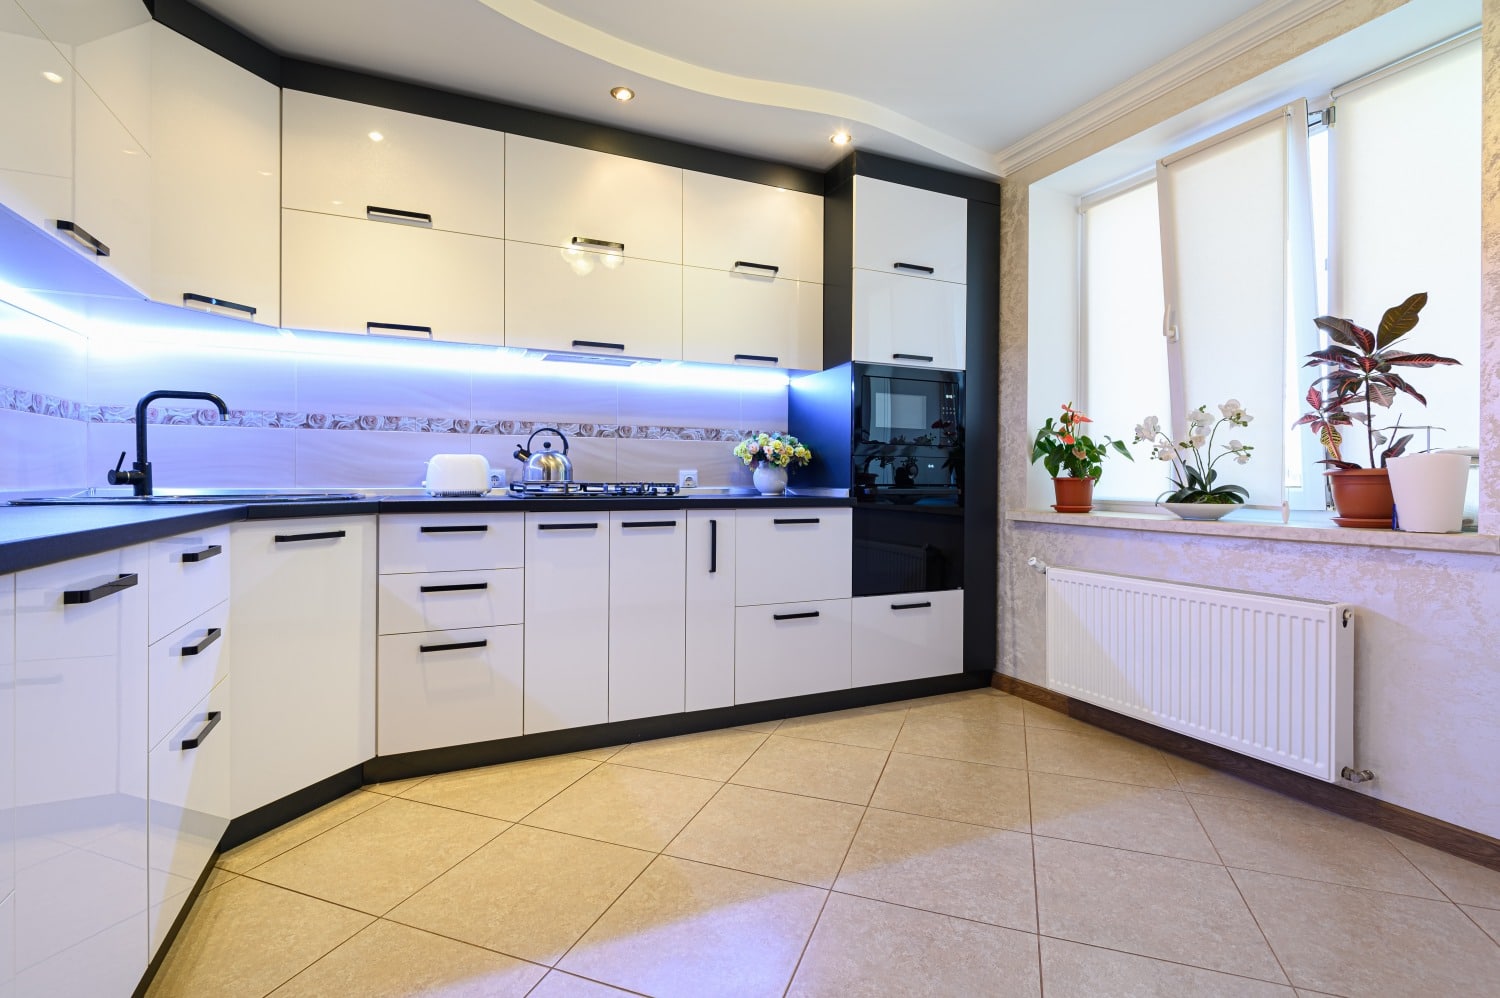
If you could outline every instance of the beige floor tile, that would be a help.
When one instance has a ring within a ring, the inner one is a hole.
[[[1385,837],[1452,900],[1458,903],[1500,909],[1500,872],[1392,834]]]
[[[944,758],[1021,769],[1026,769],[1026,739],[1024,726],[1013,724],[934,714],[914,709],[909,714],[894,747],[895,752]]]
[[[400,796],[403,792],[412,788],[430,778],[426,776],[421,777],[367,784],[363,789],[367,791],[382,794],[386,796]]]
[[[438,775],[402,795],[408,799],[509,821],[518,821],[597,767],[598,762],[574,757],[549,757]]]
[[[982,995],[988,998],[1031,998],[1040,995],[1036,935],[836,893],[830,897],[787,995],[791,998],[877,998],[894,995],[939,998]]]
[[[1278,983],[1288,983],[1233,882],[1223,867],[1053,839],[1034,839],[1040,931],[1046,935]]]
[[[516,825],[393,910],[389,919],[542,964],[554,964],[653,859],[650,853],[598,841]]]
[[[206,995],[222,998],[261,998],[371,923],[371,916],[243,877],[199,897],[160,968],[148,993],[151,998],[199,998]]]
[[[220,867],[215,867],[209,874],[203,885],[202,892],[205,893],[238,879],[239,875],[226,870]]]
[[[603,747],[596,749],[590,749],[568,754],[572,757],[591,760],[600,762],[609,761],[613,756],[626,747],[624,744],[615,746]]]
[[[1031,773],[1030,781],[1033,834],[1217,864],[1219,858],[1185,795],[1178,791],[1043,773]]]
[[[1493,994],[1500,977],[1500,948],[1451,903],[1234,869],[1233,876],[1294,985],[1340,995],[1386,997]]]
[[[1294,991],[1289,987],[1050,938],[1042,937],[1041,942],[1042,977],[1048,998],[1184,998],[1188,996],[1211,996],[1215,998],[1292,998]]]
[[[1162,754],[1155,749],[1106,732],[1039,728],[1033,726],[1025,729],[1029,767],[1033,771],[1175,789],[1178,785]]]
[[[250,876],[376,915],[385,913],[508,827],[500,821],[397,798],[385,798],[383,803],[254,869]]]
[[[1439,899],[1444,897],[1377,829],[1296,801],[1285,799],[1248,801],[1232,798],[1188,795],[1191,802],[1226,866]]]
[[[885,764],[887,753],[877,749],[772,735],[732,778],[731,783],[865,805],[868,801]]]
[[[363,812],[382,803],[387,798],[383,795],[361,791],[356,791],[222,854],[216,865],[232,872],[246,873],[263,863]]]
[[[858,805],[727,784],[665,849],[667,855],[826,888],[832,884],[865,810]]]
[[[1007,694],[996,692],[988,695],[981,693],[958,699],[939,699],[935,702],[921,704],[912,708],[912,715],[957,717],[979,722],[1020,725],[1024,723],[1023,701]]]
[[[905,709],[867,708],[857,708],[848,710],[788,719],[777,730],[778,734],[788,736],[889,750],[896,740],[906,714]]]
[[[737,726],[734,730],[740,730],[753,731],[768,734],[775,732],[784,721],[781,719],[767,721]]]
[[[1461,905],[1462,909],[1467,913],[1469,917],[1483,928],[1496,943],[1500,945],[1500,910],[1486,908],[1475,906]]]
[[[603,764],[526,817],[525,824],[656,852],[665,847],[722,786],[714,781],[607,764]]]
[[[865,816],[834,887],[836,891],[1035,933],[1037,929],[1031,837],[1021,833],[871,808]]]
[[[527,998],[631,998],[633,993],[624,991],[553,969]]]
[[[379,919],[274,992],[271,998],[326,998],[330,996],[358,996],[362,998],[405,998],[419,995],[425,998],[524,998],[547,972],[546,968],[399,924]]]
[[[952,760],[893,753],[870,803],[875,807],[951,820],[1022,831],[1030,831],[1027,777],[1025,771]]]
[[[764,741],[766,736],[761,733],[732,730],[710,731],[632,744],[619,752],[610,761],[615,764],[719,781],[726,781]]]
[[[1231,797],[1250,800],[1284,799],[1281,794],[1221,771],[1163,752],[1163,756],[1182,790],[1199,795]]]

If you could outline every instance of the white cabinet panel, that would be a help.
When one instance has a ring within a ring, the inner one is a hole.
[[[499,345],[504,343],[505,242],[498,239],[289,210],[282,211],[282,324],[288,328],[409,336],[417,338]],[[426,328],[429,332],[372,327],[371,323]]]
[[[522,623],[524,609],[524,569],[504,570],[381,575],[379,599],[379,631],[381,635],[407,633],[438,629],[472,628]]]
[[[683,712],[685,699],[685,577],[686,511],[650,511],[609,513],[609,721],[615,721]]]
[[[686,265],[728,271],[746,263],[778,268],[768,273],[782,279],[823,283],[823,200],[820,196],[687,170],[683,175],[683,261]]]
[[[524,732],[529,734],[608,721],[609,668],[609,514],[605,512],[526,514],[526,568]]]
[[[682,170],[657,164],[510,134],[507,138],[505,184],[507,239],[558,247],[576,246],[575,239],[622,245],[625,258],[682,263]]]
[[[683,271],[683,319],[682,356],[684,360],[723,364],[744,363],[802,369],[822,368],[822,286],[742,272],[731,272],[685,267]]]
[[[0,167],[0,203],[49,231],[54,220],[71,216],[73,156],[73,91],[77,77],[63,55],[12,0],[0,0],[0,91],[7,96],[0,104]]]
[[[736,614],[735,641],[735,703],[747,703],[850,688],[851,684],[851,615],[849,598],[826,601],[739,607]]]
[[[739,605],[749,605],[849,598],[852,586],[852,513],[851,509],[818,507],[769,510],[738,510],[736,520],[736,598]]]
[[[853,356],[856,361],[961,370],[965,367],[966,309],[966,290],[965,286],[856,269],[853,274]]]
[[[854,177],[854,267],[963,284],[967,279],[967,202],[963,198],[927,191],[864,176]]]
[[[505,325],[508,345],[542,349],[613,353],[675,360],[682,355],[683,267],[643,260],[508,241],[505,265]]]
[[[524,519],[521,513],[436,513],[382,515],[379,519],[380,541],[380,569],[382,573],[440,572],[520,567],[524,564]]]
[[[152,165],[147,153],[88,86],[75,87],[75,148],[73,209],[69,219],[109,251],[105,257],[97,249],[72,241],[80,251],[94,259],[101,267],[143,292],[151,286],[151,223]]]
[[[226,525],[151,542],[148,548],[150,563],[148,586],[148,640],[153,643],[227,598],[229,594],[230,528]],[[183,710],[206,693],[208,686],[182,706]]]
[[[143,4],[129,0],[20,0],[20,5],[65,54],[87,84],[144,149],[151,149],[151,124],[149,84],[151,17]]]
[[[686,557],[687,574],[685,620],[686,682],[685,709],[690,711],[728,706],[734,703],[736,512],[730,509],[689,511]]]
[[[522,732],[523,626],[508,626],[382,636],[379,642],[379,754],[386,755],[517,736]]]
[[[288,89],[282,96],[285,177],[282,188],[282,206],[361,219],[380,214],[367,212],[370,207],[427,215],[433,228],[498,238],[504,237],[505,136],[502,132]]]
[[[864,597],[853,599],[853,685],[862,686],[957,673],[962,671],[963,623],[963,592],[959,590]]]
[[[229,673],[230,661],[226,651],[228,647],[229,606],[226,600],[184,625],[177,631],[152,644],[148,652],[149,685],[148,744],[153,745],[165,737],[171,727]]]

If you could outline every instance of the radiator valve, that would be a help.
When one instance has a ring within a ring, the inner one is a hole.
[[[1366,769],[1356,770],[1348,766],[1344,766],[1341,771],[1340,776],[1344,781],[1354,784],[1359,784],[1375,780],[1375,774],[1370,770]]]
[[[1028,559],[1026,564],[1031,568],[1040,574],[1044,575],[1047,573],[1048,567],[1046,563],[1037,557],[1033,556]]]

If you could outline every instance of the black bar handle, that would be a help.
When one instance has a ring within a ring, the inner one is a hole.
[[[710,533],[710,547],[709,574],[715,574],[717,570],[717,519],[709,519]]]
[[[221,545],[210,545],[200,551],[184,552],[181,556],[182,563],[196,563],[208,560],[222,554],[223,549]]]
[[[737,362],[742,360],[764,362],[775,364],[779,363],[779,357],[775,356],[742,354],[733,354],[733,359]]]
[[[572,236],[571,245],[592,249],[602,249],[613,250],[623,254],[626,248],[623,242],[610,241],[578,236]]]
[[[488,524],[466,524],[464,525],[424,525],[419,528],[421,533],[449,533],[472,532],[487,532]]]
[[[195,302],[201,304],[233,310],[247,313],[252,319],[257,313],[257,309],[253,306],[229,301],[210,296],[201,295],[196,293],[184,292],[182,297],[184,305]]]
[[[599,525],[596,521],[588,523],[577,523],[541,524],[537,525],[539,530],[578,530],[597,529]]]
[[[572,340],[573,348],[606,349],[624,351],[626,348],[624,344],[598,341],[580,340]]]
[[[483,648],[487,646],[487,638],[472,641],[449,643],[434,645],[420,645],[419,649],[421,653],[427,653],[478,648]]]
[[[394,220],[423,222],[430,225],[433,220],[431,214],[422,212],[417,212],[367,205],[366,212],[368,219],[378,221],[387,221]]]
[[[274,539],[275,543],[287,543],[344,538],[347,534],[343,529],[334,531],[316,532],[301,534],[275,535]]]
[[[478,591],[487,590],[488,582],[479,582],[477,583],[450,584],[423,586],[419,586],[419,592],[424,594],[431,593],[465,591]]]
[[[377,322],[371,321],[366,323],[367,334],[371,334],[377,331],[385,331],[399,334],[406,333],[416,333],[425,334],[430,340],[433,336],[433,326]]]
[[[110,250],[108,246],[73,222],[68,220],[58,219],[55,227],[81,244],[95,255],[101,257],[110,257]]]
[[[913,271],[930,275],[936,273],[933,267],[922,265],[903,262],[898,262],[893,263],[893,268],[897,269]]]
[[[65,605],[88,604],[138,585],[139,579],[137,573],[119,574],[116,579],[85,590],[71,590],[63,592],[63,601]]]
[[[929,600],[922,602],[901,604],[891,604],[890,609],[896,611],[925,608],[929,608],[933,605]]]
[[[193,737],[183,740],[180,747],[184,751],[195,749],[203,744],[209,734],[218,724],[222,717],[222,711],[211,711],[207,713],[205,726]]]
[[[178,653],[182,656],[194,656],[201,653],[220,638],[222,634],[222,628],[214,627],[208,629],[206,635],[197,644],[183,646]]]
[[[820,518],[816,517],[808,518],[773,518],[773,525],[815,524],[820,523]]]
[[[802,612],[783,614],[773,614],[773,620],[776,621],[811,618],[816,618],[820,616],[820,611],[807,611]]]
[[[935,358],[929,355],[922,355],[903,353],[893,353],[893,359],[902,360],[913,360],[927,362],[933,362]]]
[[[769,271],[773,275],[779,274],[779,266],[752,262],[748,261],[742,261],[736,260],[733,266],[735,268],[749,268]]]
[[[674,527],[678,524],[676,520],[661,520],[657,521],[639,521],[621,522],[622,529],[629,528],[651,528]]]

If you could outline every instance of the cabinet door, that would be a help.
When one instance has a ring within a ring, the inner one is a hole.
[[[852,587],[852,511],[847,508],[788,508],[773,510],[741,510],[737,512],[736,543],[736,600],[741,605],[849,598]]]
[[[962,284],[967,280],[967,200],[859,175],[854,180],[854,267]]]
[[[944,591],[855,598],[853,602],[853,686],[862,686],[962,672],[963,594],[961,590]]]
[[[229,652],[243,667],[236,675],[236,723],[232,794],[235,815],[243,814],[370,759],[375,750],[375,647],[376,531],[373,517],[328,517],[239,523],[233,526]]]
[[[677,360],[682,354],[682,267],[661,263],[510,241],[506,242],[505,295],[505,321],[508,345],[550,350],[569,350]]]
[[[686,511],[645,511],[637,513],[610,512],[609,587],[609,721],[618,721],[681,712],[685,708],[685,563]]]
[[[526,514],[526,583],[523,730],[527,734],[605,722],[609,719],[609,513]]]
[[[77,78],[66,59],[13,0],[0,0],[0,89],[7,97],[0,101],[0,164],[0,203],[37,225],[52,231],[54,220],[71,216],[73,153],[73,91]]]
[[[555,247],[615,245],[625,258],[682,263],[682,170],[653,163],[510,134],[507,138],[505,182],[506,238]]]
[[[505,242],[497,239],[284,209],[282,232],[282,324],[288,328],[387,335],[498,345],[504,344]]]
[[[163,26],[154,24],[151,79],[153,192],[151,293],[154,299],[277,326],[280,322],[279,88]]]
[[[965,367],[966,313],[965,286],[856,269],[853,274],[853,356],[856,361],[961,370]]]
[[[148,655],[149,708],[148,713],[148,744],[154,745],[166,736],[171,726],[228,675],[231,658],[227,655],[229,627],[229,604],[227,599],[173,633],[151,645]]]
[[[797,369],[822,369],[822,286],[775,278],[748,272],[731,272],[685,267],[683,271],[683,322],[682,355],[684,360],[723,364],[748,364]]]
[[[524,519],[521,513],[435,513],[382,515],[379,520],[380,540],[380,570],[382,574],[456,571],[522,567],[524,560]]]
[[[75,87],[75,146],[73,208],[68,220],[75,225],[74,243],[80,251],[94,259],[104,269],[144,293],[151,285],[151,238],[152,164],[144,149],[89,86]]]
[[[379,643],[379,755],[388,755],[518,736],[522,733],[523,626],[506,626],[381,636]]]
[[[151,542],[147,550],[151,564],[148,587],[148,640],[154,643],[210,608],[226,600],[229,594],[230,528],[226,525]],[[181,706],[182,711],[208,691],[206,687]],[[175,713],[168,721],[177,719]]]
[[[506,137],[502,132],[288,89],[282,96],[285,175],[282,188],[282,206],[361,219],[382,217],[381,209],[424,216],[434,229],[500,238],[505,235],[503,186]]]
[[[19,0],[20,5],[67,57],[82,78],[144,150],[151,149],[150,86],[149,82],[152,21],[149,11],[137,0]]]
[[[736,511],[727,509],[688,511],[686,560],[687,572],[685,637],[686,665],[685,709],[689,711],[728,706],[734,703]]]
[[[851,688],[851,632],[850,599],[745,607],[737,609],[735,635],[735,703],[747,703]]]
[[[486,627],[521,623],[523,618],[524,592],[524,569],[381,575],[379,587],[379,633],[383,635],[442,629]]]
[[[755,270],[784,279],[823,283],[823,201],[816,195],[686,170],[683,175],[683,261],[686,265],[721,270]]]

